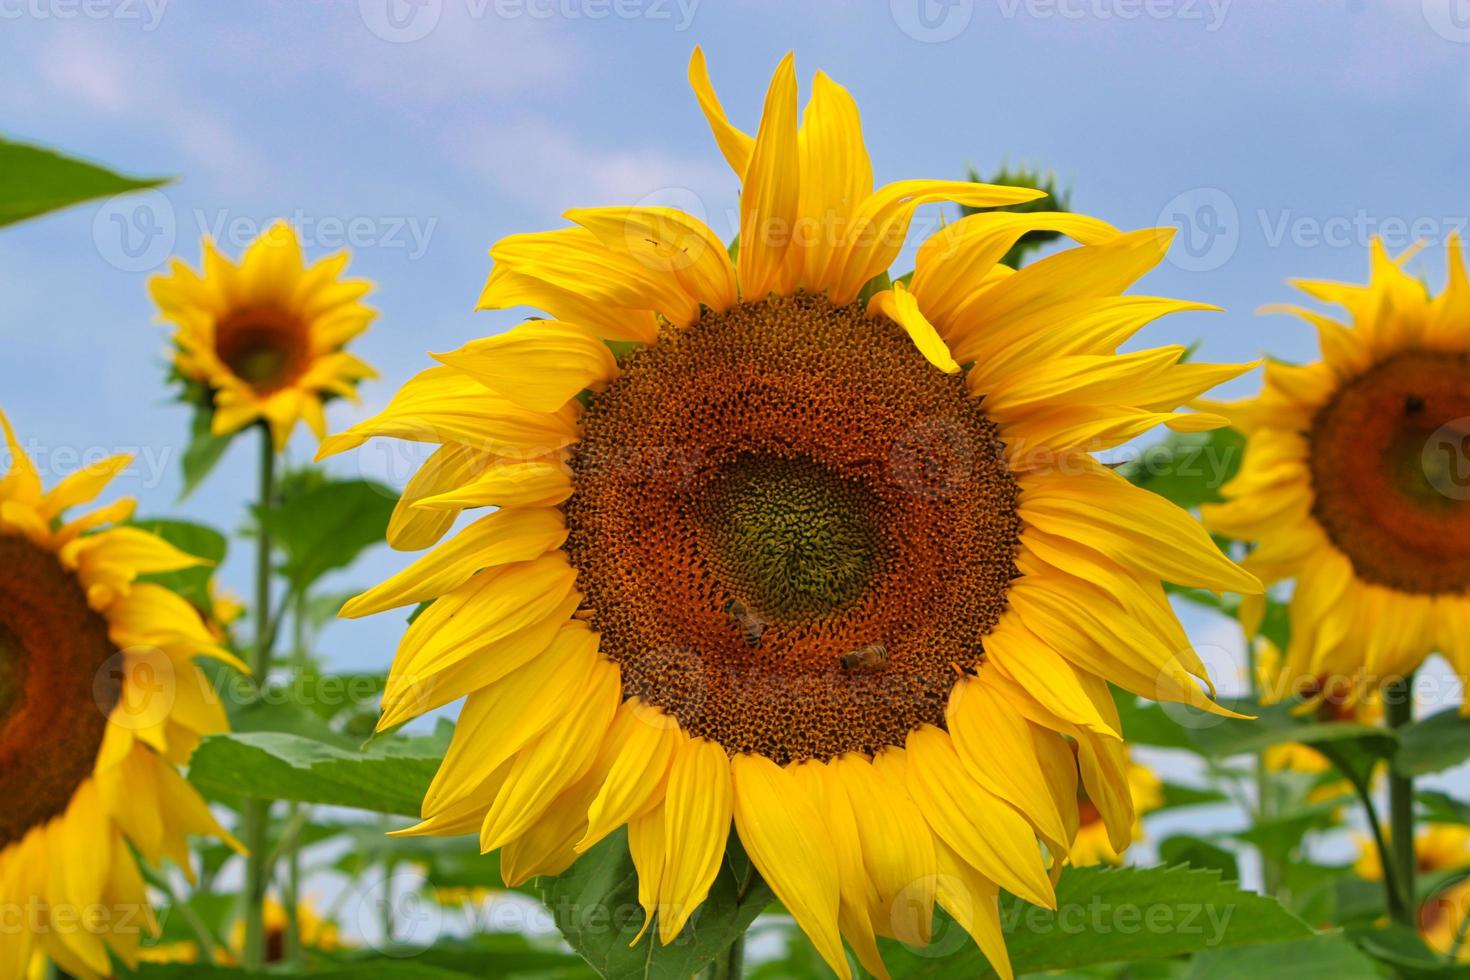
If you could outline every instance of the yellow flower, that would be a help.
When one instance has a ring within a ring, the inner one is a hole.
[[[297,902],[297,916],[302,948],[330,952],[340,947],[339,933],[336,924],[320,916],[310,898]],[[286,908],[272,895],[264,904],[265,962],[269,964],[282,962],[285,958],[287,921]],[[241,919],[233,924],[230,934],[229,945],[235,956],[239,957],[244,948],[246,925]]]
[[[1415,836],[1416,871],[1424,874],[1470,868],[1470,828],[1462,825],[1440,823],[1427,826]],[[1359,840],[1359,856],[1354,866],[1355,874],[1369,880],[1381,880],[1383,872],[1380,856],[1371,839],[1363,835]]]
[[[1269,747],[1264,754],[1264,762],[1267,769],[1274,772],[1290,771],[1311,775],[1326,773],[1332,769],[1332,763],[1317,749],[1303,743],[1285,743]],[[1333,697],[1330,692],[1314,706],[1318,721],[1374,725],[1380,721],[1383,715],[1381,700],[1375,693],[1361,699],[1355,698],[1345,701]],[[1277,645],[1265,636],[1253,637],[1256,653],[1257,688],[1264,692],[1275,691],[1281,682],[1282,656]],[[1314,801],[1332,799],[1352,793],[1352,784],[1345,780],[1317,788],[1308,798]]]
[[[110,975],[109,950],[126,963],[135,963],[141,933],[155,927],[133,850],[152,863],[168,857],[189,873],[188,835],[227,836],[200,797],[173,767],[185,763],[203,735],[227,728],[223,707],[193,658],[206,655],[244,667],[215,643],[195,610],[177,594],[138,577],[198,565],[199,560],[134,527],[103,527],[131,516],[133,501],[124,499],[68,520],[65,511],[93,500],[130,459],[116,456],[72,474],[47,491],[4,416],[0,417],[9,457],[9,470],[0,481],[0,800],[0,902],[25,915],[26,930],[7,935],[0,947],[0,977],[24,976],[29,961],[47,956],[70,974],[84,978]]]
[[[1084,786],[1079,786],[1079,825],[1070,855],[1071,862],[1078,867],[1102,864],[1120,864],[1123,856],[1112,845],[1102,810],[1087,794]],[[1140,839],[1143,831],[1141,816],[1163,806],[1162,782],[1149,767],[1129,761],[1126,765],[1126,777],[1135,819],[1131,836],[1133,840]]]
[[[1452,956],[1458,962],[1470,962],[1470,920],[1470,878],[1464,878],[1437,892],[1421,905],[1419,915],[1419,931],[1426,944],[1443,956]]]
[[[304,419],[320,439],[325,435],[323,401],[336,395],[356,401],[357,382],[377,375],[370,366],[342,348],[368,327],[376,312],[358,302],[372,287],[367,280],[341,278],[350,256],[344,251],[305,267],[300,246],[290,225],[281,220],[262,234],[247,250],[238,267],[224,257],[209,238],[203,239],[203,275],[197,274],[181,258],[172,259],[169,274],[152,277],[148,285],[163,319],[176,325],[174,366],[184,379],[203,385],[214,401],[213,433],[226,436],[260,419],[269,424],[277,449],[284,447],[298,419]]]
[[[1223,489],[1227,503],[1205,508],[1205,523],[1219,533],[1258,543],[1244,564],[1268,582],[1293,578],[1292,639],[1273,699],[1298,694],[1347,704],[1414,670],[1429,652],[1442,652],[1462,679],[1470,679],[1470,464],[1465,454],[1470,435],[1470,290],[1457,239],[1449,244],[1449,278],[1446,290],[1432,299],[1421,282],[1405,273],[1375,240],[1370,284],[1363,286],[1313,281],[1296,283],[1311,297],[1343,306],[1348,324],[1301,307],[1287,306],[1317,328],[1323,359],[1303,366],[1269,363],[1263,392],[1257,399],[1220,407],[1249,438],[1239,475]]]
[[[324,442],[324,456],[384,435],[441,446],[404,490],[388,534],[401,550],[433,546],[467,508],[499,507],[342,611],[352,617],[433,599],[402,640],[384,699],[384,728],[469,695],[414,834],[478,834],[510,885],[567,869],[583,851],[625,824],[645,913],[665,944],[679,934],[718,876],[732,822],[749,856],[834,971],[849,977],[844,939],[867,970],[883,975],[874,935],[927,942],[935,899],[966,927],[998,970],[1010,974],[995,905],[1000,887],[1042,906],[1056,902],[1040,838],[1056,871],[1077,829],[1075,740],[1084,784],[1119,850],[1135,826],[1117,714],[1107,684],[1219,711],[1198,685],[1206,674],[1163,596],[1161,578],[1214,590],[1258,590],[1183,510],[1122,480],[1088,455],[1166,423],[1188,431],[1221,426],[1225,419],[1172,410],[1246,367],[1182,363],[1182,346],[1117,356],[1114,349],[1150,320],[1199,304],[1119,295],[1164,256],[1167,231],[1121,232],[1096,219],[1057,213],[982,213],[951,224],[922,245],[911,283],[885,286],[917,206],[942,200],[987,207],[1034,199],[1036,192],[964,182],[909,180],[875,189],[853,99],[820,73],[800,129],[792,58],[777,68],[755,137],[727,121],[696,50],[690,79],[723,153],[741,181],[738,259],[699,220],[669,208],[616,207],[568,212],[575,228],[514,236],[497,244],[481,307],[537,306],[551,316],[467,345],[408,382],[382,414]],[[1017,271],[995,264],[1023,233],[1057,229],[1083,244]]]

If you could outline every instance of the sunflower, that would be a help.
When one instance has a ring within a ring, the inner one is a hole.
[[[1434,823],[1426,826],[1415,836],[1416,871],[1425,874],[1470,869],[1470,827],[1448,823]],[[1382,880],[1383,875],[1381,857],[1371,838],[1364,837],[1359,840],[1359,855],[1353,870],[1359,877],[1374,881]]]
[[[134,501],[124,499],[67,521],[65,511],[94,499],[130,459],[115,456],[70,475],[48,492],[4,416],[0,416],[9,456],[8,472],[0,481],[0,799],[0,902],[24,916],[25,931],[8,933],[0,948],[0,977],[25,976],[28,964],[48,958],[76,977],[110,976],[110,953],[132,964],[144,929],[155,929],[134,851],[153,864],[167,857],[189,873],[187,837],[194,834],[229,838],[175,767],[186,762],[203,734],[225,730],[226,718],[220,701],[193,659],[202,654],[244,667],[217,644],[187,600],[140,577],[199,565],[201,561],[134,527],[104,527],[130,517]]]
[[[551,316],[452,351],[407,383],[381,414],[323,443],[324,456],[384,435],[439,445],[407,486],[390,523],[389,542],[403,550],[433,546],[466,509],[498,507],[342,610],[350,618],[433,599],[404,635],[384,698],[383,728],[469,695],[414,834],[478,834],[511,885],[565,870],[587,849],[624,824],[645,912],[665,944],[677,938],[718,875],[732,823],[755,865],[834,971],[849,977],[844,938],[867,970],[884,976],[874,935],[927,942],[935,899],[966,927],[999,971],[1009,970],[997,914],[998,888],[1045,907],[1078,825],[1077,773],[1120,849],[1135,824],[1119,721],[1107,684],[1219,711],[1199,685],[1206,673],[1165,600],[1160,578],[1214,590],[1258,590],[1186,512],[1126,482],[1088,455],[1166,423],[1190,431],[1225,425],[1222,417],[1171,410],[1246,367],[1184,363],[1181,346],[1116,356],[1115,348],[1148,321],[1198,304],[1118,294],[1163,257],[1167,231],[1121,232],[1098,220],[1063,213],[980,213],[954,223],[923,244],[910,282],[887,281],[918,205],[946,200],[981,208],[1025,202],[1037,192],[965,182],[912,180],[874,188],[853,99],[820,73],[799,129],[792,58],[777,67],[755,137],[726,120],[696,49],[689,77],[720,148],[742,183],[737,258],[697,219],[669,208],[621,207],[569,211],[573,227],[501,240],[480,307],[536,306]],[[1083,244],[1015,271],[996,262],[1028,230],[1058,229]]]
[[[152,277],[148,284],[162,319],[175,325],[173,363],[179,377],[208,393],[214,411],[211,431],[216,437],[231,434],[260,419],[269,425],[277,450],[283,448],[299,418],[304,419],[320,439],[326,432],[322,402],[336,395],[356,401],[357,382],[377,376],[370,366],[342,348],[367,328],[376,313],[358,301],[372,288],[367,280],[341,278],[350,257],[343,251],[305,267],[301,248],[290,225],[280,220],[248,247],[238,267],[223,256],[207,236],[202,242],[202,275],[196,273],[180,258],[172,259],[169,274]]]
[[[315,903],[309,899],[303,899],[296,904],[300,941],[302,948],[330,952],[340,947],[337,924],[319,914]],[[264,904],[265,964],[282,963],[286,958],[286,935],[288,926],[286,908],[273,896],[269,896]],[[234,956],[238,957],[245,946],[245,922],[238,919],[231,928],[229,944]]]
[[[1449,285],[1435,298],[1375,241],[1367,286],[1303,280],[1295,284],[1310,297],[1343,307],[1347,323],[1293,304],[1268,309],[1299,314],[1316,328],[1323,359],[1300,367],[1274,362],[1267,366],[1264,389],[1256,399],[1218,407],[1249,437],[1241,471],[1222,491],[1227,502],[1204,508],[1205,523],[1219,533],[1256,543],[1244,565],[1267,582],[1295,579],[1291,605],[1291,640],[1273,700],[1292,694],[1350,702],[1414,671],[1430,652],[1442,652],[1462,680],[1470,679],[1470,485],[1466,485],[1466,448],[1470,443],[1470,291],[1458,238],[1449,242]]]
[[[1103,864],[1120,864],[1122,860],[1121,850],[1113,846],[1103,813],[1087,794],[1085,786],[1078,786],[1079,823],[1070,854],[1070,862],[1079,867]],[[1141,816],[1163,805],[1162,783],[1156,773],[1148,767],[1128,760],[1125,773],[1135,819],[1130,835],[1130,841],[1139,839],[1142,834]]]
[[[1270,746],[1263,754],[1263,761],[1267,769],[1274,772],[1294,772],[1309,775],[1320,775],[1334,770],[1334,764],[1318,750],[1307,744],[1291,742]],[[1323,698],[1314,706],[1317,721],[1375,725],[1381,721],[1383,714],[1381,701],[1376,695],[1344,703],[1334,698]],[[1267,637],[1258,635],[1251,640],[1255,648],[1257,688],[1268,692],[1276,689],[1280,682],[1283,660],[1279,647]],[[1317,800],[1330,799],[1353,793],[1351,781],[1342,780],[1332,782],[1314,789],[1308,799]]]

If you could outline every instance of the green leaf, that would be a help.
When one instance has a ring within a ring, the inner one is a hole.
[[[1194,957],[1184,980],[1236,980],[1246,976],[1256,980],[1349,980],[1353,978],[1370,978],[1377,975],[1372,963],[1344,936],[1336,934],[1319,936],[1295,942],[1270,944],[1200,953]]]
[[[1189,508],[1221,501],[1220,488],[1237,473],[1244,453],[1245,440],[1243,435],[1232,427],[1200,433],[1172,433],[1161,442],[1143,449],[1138,456],[1119,469],[1119,473],[1135,484],[1157,493],[1182,507]]]
[[[243,429],[220,437],[212,433],[213,410],[209,405],[196,405],[191,419],[189,441],[181,457],[182,485],[179,498],[181,502],[192,494],[219,462],[230,445]]]
[[[94,164],[68,157],[42,147],[0,139],[0,227],[86,201],[132,191],[156,187],[168,182],[163,178],[134,178],[123,176]]]
[[[204,613],[212,611],[213,601],[209,588],[210,581],[226,556],[228,544],[226,536],[213,528],[201,524],[166,518],[137,518],[131,523],[143,530],[156,535],[188,554],[206,560],[210,564],[164,573],[157,573],[145,576],[145,580],[158,583],[176,592]]]
[[[238,794],[245,788],[256,797],[309,803],[337,805],[412,817],[419,816],[421,801],[447,749],[449,734],[447,721],[431,736],[385,736],[355,750],[284,732],[237,732],[207,737],[195,752],[188,771],[190,780],[203,791]]]
[[[385,485],[365,480],[327,481],[284,499],[263,517],[265,525],[287,556],[283,571],[297,591],[306,590],[327,572],[348,566],[366,549],[385,540],[388,523],[398,495]]]
[[[350,967],[319,969],[312,970],[310,976],[332,980],[467,980],[487,974],[477,972],[469,973],[394,959],[378,959],[356,963]],[[141,980],[267,980],[283,975],[279,973],[248,971],[240,968],[194,964],[151,964],[143,963],[136,972],[123,972],[119,976]]]
[[[1451,708],[1409,725],[1399,730],[1399,746],[1393,760],[1394,769],[1404,774],[1414,776],[1436,773],[1456,766],[1470,758],[1470,717],[1461,716],[1456,708]]]
[[[1162,803],[1151,812],[1159,812],[1164,810],[1205,805],[1210,805],[1228,802],[1229,798],[1226,794],[1218,790],[1202,789],[1170,783],[1165,783],[1162,788]]]
[[[1419,805],[1425,810],[1424,819],[1429,822],[1454,823],[1470,824],[1470,803],[1455,798],[1445,793],[1436,791],[1421,791],[1416,794]]]
[[[1393,967],[1397,975],[1410,980],[1465,980],[1470,977],[1470,964],[1450,964],[1426,945],[1414,929],[1399,925],[1391,925],[1384,927],[1354,928],[1347,931],[1363,952],[1377,960]]]
[[[1026,904],[1008,896],[1002,902],[1001,917],[1016,974],[1080,968],[1096,964],[1140,961],[1264,943],[1303,940],[1314,935],[1310,927],[1274,900],[1222,882],[1219,871],[1158,867],[1154,868],[1067,869],[1057,886],[1058,910],[1054,912]],[[935,940],[927,950],[913,950],[885,939],[884,954],[894,978],[983,977],[991,974],[987,961],[949,918],[936,915]]]
[[[570,870],[558,877],[541,880],[542,897],[566,940],[603,978],[644,977],[653,980],[683,980],[696,974],[738,938],[774,897],[739,845],[738,838],[731,834],[724,862],[707,898],[674,941],[666,946],[656,940],[656,923],[633,948],[628,945],[643,926],[643,912],[637,900],[637,876],[628,850],[626,830],[619,830],[587,852]]]
[[[1230,851],[1202,838],[1186,835],[1177,835],[1165,839],[1159,843],[1159,852],[1161,860],[1168,865],[1185,864],[1193,868],[1211,869],[1219,872],[1226,881],[1238,881],[1240,876],[1236,858]]]

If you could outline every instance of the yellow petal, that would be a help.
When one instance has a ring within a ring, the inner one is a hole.
[[[617,374],[617,366],[610,349],[583,327],[551,320],[528,322],[503,334],[475,341],[453,352],[433,355],[436,360],[465,372],[483,383],[487,388],[533,411],[555,412],[584,390],[602,391]]]
[[[1056,908],[1056,901],[1033,829],[1015,809],[982,787],[967,775],[947,733],[928,724],[908,734],[908,789],[936,834],[968,863],[1024,900],[1045,907]]]
[[[586,832],[576,844],[576,851],[585,851],[619,826],[629,821],[663,799],[662,790],[679,741],[677,723],[655,706],[646,704],[636,697],[625,702],[621,710],[627,713],[632,721],[623,729],[623,739],[605,779],[588,808]]]
[[[930,363],[946,373],[957,373],[960,369],[942,338],[932,324],[922,314],[914,297],[901,283],[894,283],[893,288],[875,294],[867,307],[869,315],[881,314],[899,324],[908,334],[918,349]]]
[[[653,270],[676,277],[692,300],[717,312],[728,310],[738,300],[735,272],[725,247],[709,228],[695,218],[670,207],[606,207],[568,211],[564,216],[590,231],[608,248],[633,258]]]
[[[729,759],[721,745],[696,736],[678,748],[670,768],[664,807],[664,853],[670,856],[659,883],[659,937],[665,946],[674,940],[697,907],[704,901],[722,863],[732,815],[732,791]]]
[[[793,55],[788,53],[778,66],[771,81],[750,160],[743,177],[740,201],[741,209],[738,266],[741,291],[746,301],[758,302],[772,292],[788,293],[800,271],[800,254],[792,254],[792,239],[797,225],[799,197],[799,157],[797,143],[797,97]]]
[[[688,70],[688,77],[702,111],[706,117],[722,153],[737,176],[744,179],[755,144],[754,139],[730,124],[709,79],[705,56],[700,47],[696,46],[692,53]]]
[[[457,589],[476,572],[484,568],[534,559],[559,546],[566,536],[566,526],[559,510],[547,509],[503,509],[480,519],[466,528],[448,543],[424,556],[388,580],[347,602],[338,614],[344,618],[358,618],[388,609],[432,599]]]
[[[837,861],[823,818],[794,775],[762,756],[739,755],[730,763],[734,786],[734,819],[740,839],[755,866],[828,964],[840,977],[851,978],[838,927],[840,888]]]

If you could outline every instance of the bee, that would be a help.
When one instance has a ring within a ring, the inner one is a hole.
[[[759,645],[765,625],[757,610],[733,598],[725,602],[724,611],[736,624],[748,646],[753,647]]]
[[[849,673],[870,673],[881,669],[888,663],[889,655],[886,646],[876,643],[866,645],[839,657],[839,662],[843,670]]]

